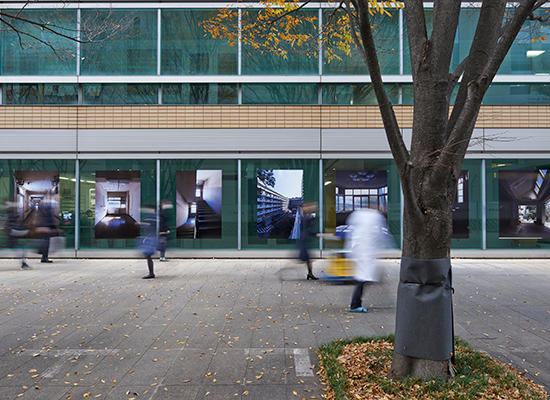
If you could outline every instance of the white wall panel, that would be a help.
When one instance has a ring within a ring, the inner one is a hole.
[[[550,151],[550,129],[529,129],[489,128],[484,130],[484,152],[498,152],[505,151],[512,152],[516,151],[529,152],[537,152]]]
[[[306,151],[320,151],[320,137],[318,129],[181,129],[149,130],[120,129],[116,130],[80,130],[78,138],[79,152],[157,152],[236,151],[258,151],[262,152],[283,151],[295,152]]]
[[[380,151],[389,151],[389,146],[383,129],[322,129],[322,151],[350,151],[357,152]]]
[[[23,153],[38,152],[46,152],[50,153],[61,152],[75,152],[77,139],[76,130],[33,129],[0,129],[0,148],[2,152],[19,152]]]

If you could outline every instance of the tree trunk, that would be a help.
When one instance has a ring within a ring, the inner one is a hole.
[[[430,168],[424,168],[418,171],[412,171],[408,178],[409,182],[404,181],[404,188],[411,184],[412,190],[405,194],[403,233],[404,237],[396,315],[395,351],[390,374],[391,378],[418,377],[427,380],[437,378],[447,379],[453,375],[453,368],[450,360],[453,354],[453,333],[451,287],[450,246],[452,230],[452,209],[456,186],[456,180],[452,170],[436,184],[424,178],[430,173]],[[416,198],[410,198],[413,192]]]

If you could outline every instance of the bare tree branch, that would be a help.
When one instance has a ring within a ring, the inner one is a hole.
[[[448,79],[449,67],[452,55],[455,37],[460,13],[461,2],[454,0],[439,0],[434,2],[433,21],[433,27],[432,34],[430,38],[431,45],[430,58],[432,79],[437,79],[443,81]]]
[[[14,15],[5,13],[0,11],[0,16],[6,17],[24,22],[31,25],[39,27],[52,33],[55,35],[68,39],[72,41],[83,43],[82,41],[75,37],[72,37],[61,32],[53,29],[47,24],[37,22],[29,19]],[[7,24],[11,29],[18,31],[22,31],[16,28],[11,24]],[[27,36],[34,37],[33,35],[27,34]],[[63,30],[65,28],[59,27]],[[24,31],[20,33],[25,33]]]
[[[449,76],[450,80],[448,91],[448,97],[450,100],[450,98],[455,87],[463,73],[468,62],[469,56],[466,56],[462,61],[456,68],[454,72]]]
[[[11,24],[4,19],[0,17],[0,21],[4,23],[12,29],[17,33],[20,46],[23,48],[22,40],[21,35],[27,36],[49,47],[57,57],[59,55],[58,54],[54,46],[51,44],[43,40],[38,37],[27,32],[18,30]]]

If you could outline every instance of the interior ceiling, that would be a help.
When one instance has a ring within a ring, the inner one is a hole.
[[[373,189],[387,186],[387,174],[385,170],[370,170],[366,171],[336,171],[336,186],[346,189]]]
[[[542,188],[537,197],[534,192],[535,182],[538,175],[538,170],[534,171],[529,171],[521,170],[519,171],[500,171],[500,179],[505,181],[509,190],[517,201],[521,203],[522,201],[545,200],[550,195],[550,186],[548,183],[550,173],[546,175],[542,185]]]

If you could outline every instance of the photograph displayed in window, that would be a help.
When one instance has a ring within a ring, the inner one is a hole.
[[[469,175],[468,171],[462,170],[457,182],[457,190],[453,207],[453,225],[452,238],[461,239],[465,239],[469,238],[469,202],[468,189]]]
[[[499,183],[499,239],[527,238],[532,239],[550,239],[550,187],[547,168],[541,168],[536,170],[519,170],[499,171],[498,175]]]
[[[363,208],[376,208],[385,215],[387,214],[388,200],[388,185],[387,172],[384,170],[354,171],[336,170],[336,236],[343,236],[347,228],[346,220],[353,211]]]
[[[42,221],[52,215],[59,216],[59,183],[60,177],[58,171],[15,171],[14,175],[15,185],[15,199],[17,214],[22,217],[24,224],[25,230],[28,230],[26,237],[33,238],[39,238],[40,234],[36,229],[42,226]]]
[[[95,196],[95,239],[106,238],[112,239],[121,238],[135,238],[139,236],[140,230],[140,217],[141,195],[140,171],[96,171]]]
[[[257,232],[259,238],[274,238],[297,239],[300,237],[301,214],[301,207],[303,203],[303,170],[286,170],[258,169],[257,174]]]
[[[222,170],[182,170],[176,172],[176,237],[184,239],[221,238],[222,224]]]

